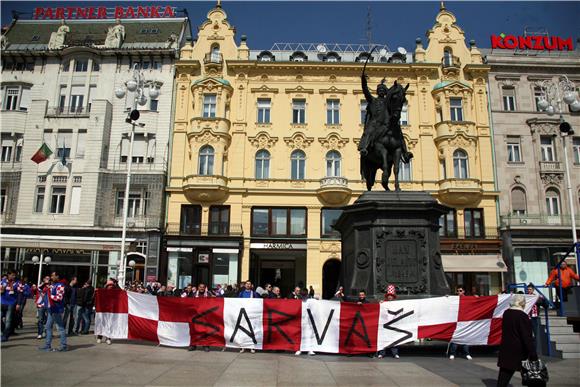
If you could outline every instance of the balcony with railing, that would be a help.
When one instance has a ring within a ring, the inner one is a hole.
[[[539,163],[540,169],[540,173],[556,173],[561,174],[559,173],[564,173],[563,163],[558,161],[540,161]]]
[[[499,239],[500,235],[498,229],[494,227],[486,227],[484,228],[475,228],[472,230],[468,230],[460,228],[459,230],[450,231],[446,232],[442,229],[439,230],[440,240],[447,239],[475,240],[490,240]]]
[[[442,57],[441,63],[443,68],[460,68],[461,66],[460,58],[456,56],[446,56]]]
[[[143,229],[156,228],[160,228],[160,218],[155,216],[138,216],[134,217],[127,217],[127,225],[129,231],[134,228]],[[117,216],[113,219],[112,226],[121,228],[123,225],[123,219],[121,216]]]
[[[215,134],[229,135],[231,124],[230,120],[222,117],[193,117],[191,120],[191,128],[188,132],[188,136],[189,138],[198,136],[204,131],[208,129],[212,131]]]
[[[183,224],[175,222],[167,223],[165,233],[170,236],[206,236],[229,237],[236,237],[243,236],[242,224],[234,224],[223,222],[211,222],[208,224]]]
[[[65,106],[49,107],[46,112],[46,117],[88,117],[90,114],[90,105],[85,106]]]
[[[344,204],[350,198],[352,191],[348,186],[348,179],[344,177],[325,177],[320,180],[320,188],[317,189],[317,194],[320,199],[327,204],[333,205]]]
[[[483,192],[482,182],[478,179],[470,179],[472,178],[462,179],[450,178],[438,181],[439,188],[438,193],[440,200],[446,204],[457,205],[468,205],[476,202],[481,199]]]
[[[223,55],[220,53],[206,53],[204,57],[204,64],[213,63],[217,64],[221,64],[223,61]]]
[[[213,202],[224,199],[227,195],[229,191],[228,184],[228,180],[225,176],[217,175],[187,175],[183,180],[182,187],[187,198],[192,202]]]
[[[505,215],[500,217],[502,228],[535,228],[560,226],[565,227],[571,227],[572,221],[571,216],[568,214],[553,215],[543,214],[523,214],[519,215],[511,214],[509,215]],[[580,215],[576,215],[575,218],[576,224],[580,224]]]
[[[203,62],[207,70],[208,69],[216,69],[217,71],[221,71],[223,66],[223,57],[221,53],[208,53],[206,54],[205,54]]]

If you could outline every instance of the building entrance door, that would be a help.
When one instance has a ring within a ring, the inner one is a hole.
[[[337,290],[339,283],[340,272],[341,264],[340,260],[336,259],[330,259],[324,263],[323,268],[323,273],[322,277],[323,281],[323,299],[330,299],[333,297]]]
[[[275,250],[257,249],[251,251],[250,267],[251,271],[251,279],[257,289],[258,285],[262,287],[267,283],[280,287],[282,297],[286,297],[297,285],[302,288],[306,286],[306,250]]]
[[[260,281],[259,285],[263,286],[267,283],[269,283],[280,288],[283,297],[290,293],[291,289],[295,286],[295,261],[261,261],[260,268]]]

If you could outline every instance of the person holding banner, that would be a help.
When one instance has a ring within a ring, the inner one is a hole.
[[[385,302],[392,301],[396,299],[396,289],[395,285],[391,284],[390,283],[387,287],[387,291],[385,295],[385,300],[380,303]],[[397,359],[401,358],[399,356],[398,346],[394,346],[389,348],[392,356],[393,358]],[[377,356],[379,359],[385,357],[386,353],[387,347],[379,351]]]
[[[451,360],[455,359],[455,356],[457,351],[458,345],[452,342],[450,342],[449,347],[449,359]],[[462,345],[462,349],[465,355],[467,360],[471,360],[473,359],[471,355],[470,354],[470,350],[468,345]],[[460,297],[461,297],[465,295],[465,291],[463,287],[462,286],[458,286],[456,290],[456,294]]]
[[[256,293],[253,289],[252,282],[249,280],[247,280],[244,285],[244,289],[239,293],[239,298],[261,298],[258,293]]]
[[[205,298],[214,297],[214,295],[208,290],[206,285],[204,283],[200,283],[197,287],[197,291],[193,293],[193,298]],[[191,345],[188,350],[191,351],[195,351],[197,347],[196,345]],[[210,352],[209,346],[203,346],[203,350],[206,352]]]

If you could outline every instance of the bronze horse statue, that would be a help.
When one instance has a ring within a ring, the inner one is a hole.
[[[381,183],[385,190],[389,191],[388,182],[392,170],[394,174],[395,191],[400,191],[399,180],[399,160],[408,163],[413,156],[407,149],[399,122],[402,109],[406,101],[405,95],[409,85],[403,87],[395,81],[392,87],[388,88],[384,83],[384,78],[377,88],[377,97],[373,97],[368,88],[367,79],[364,69],[361,77],[362,87],[367,103],[367,108],[363,135],[358,148],[361,154],[361,174],[366,182],[367,190],[370,191],[375,183],[377,169],[382,169]]]

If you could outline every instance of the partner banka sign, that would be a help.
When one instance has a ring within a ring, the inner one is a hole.
[[[101,6],[97,7],[38,7],[34,9],[33,18],[41,20],[82,19],[130,19],[153,18],[171,18],[175,17],[175,8],[171,6],[167,5],[165,6],[117,6],[113,8],[109,8]]]
[[[550,51],[554,50],[561,51],[567,50],[572,52],[574,49],[572,37],[566,39],[556,36],[524,36],[508,35],[503,33],[499,35],[491,35],[491,41],[492,49],[522,49],[542,51]]]

